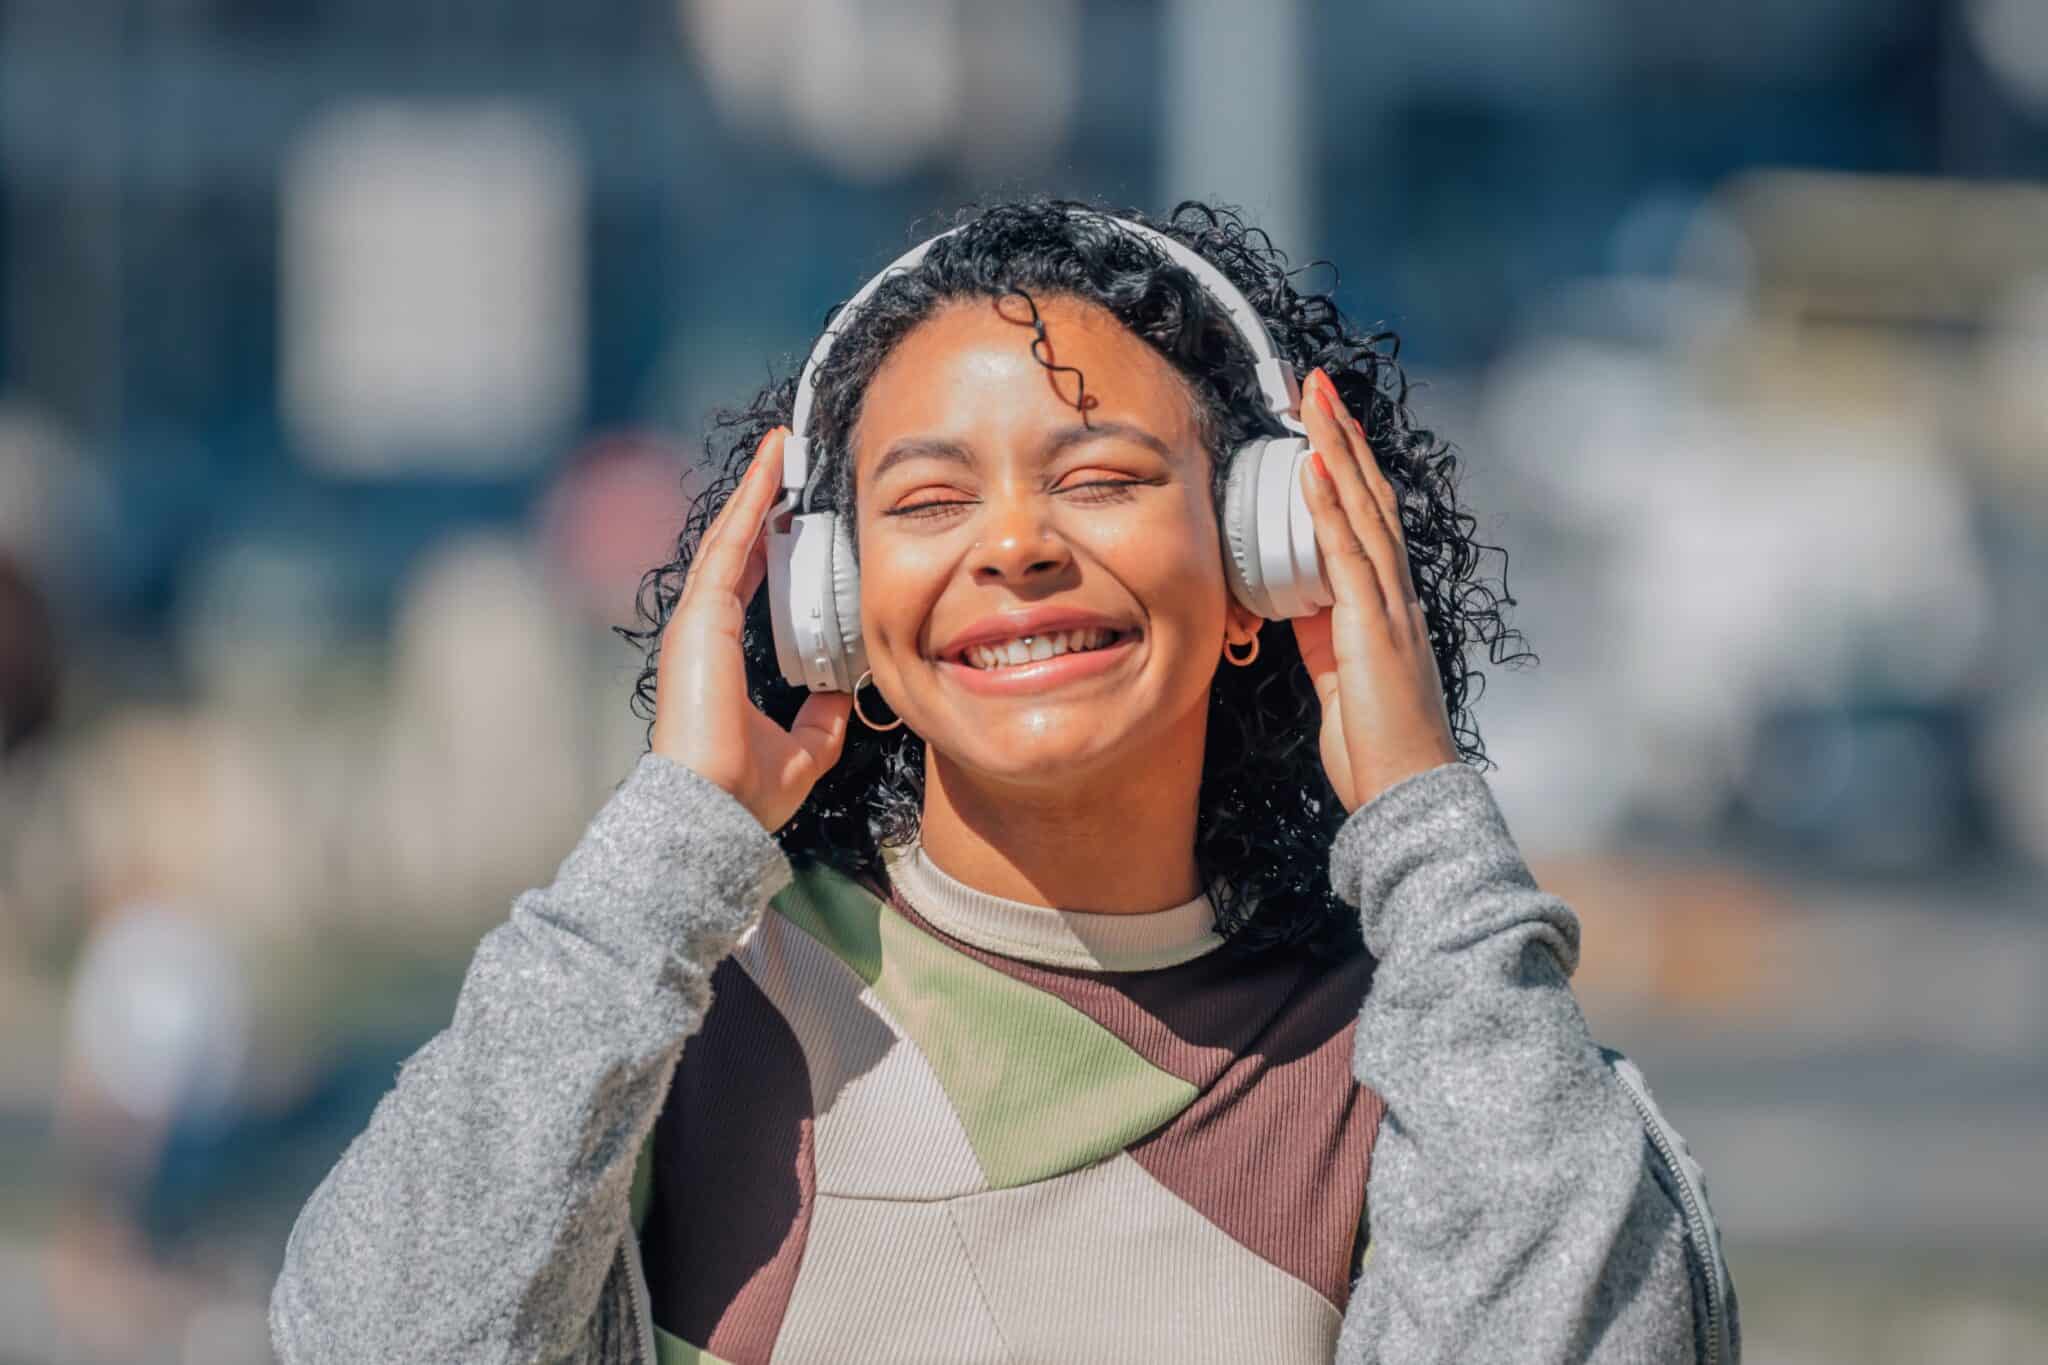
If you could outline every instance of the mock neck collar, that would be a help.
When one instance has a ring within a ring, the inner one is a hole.
[[[883,851],[892,887],[918,914],[951,936],[998,954],[1050,966],[1085,970],[1122,971],[1150,970],[1176,965],[1212,951],[1225,941],[1214,931],[1214,906],[1208,894],[1156,912],[1126,914],[1062,910],[991,895],[964,884],[940,868],[919,844]]]

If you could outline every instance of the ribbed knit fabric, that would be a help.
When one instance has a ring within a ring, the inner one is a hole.
[[[642,1168],[641,1243],[665,1361],[759,1362],[1253,1359],[1326,1363],[1331,1357],[1356,1260],[1371,1151],[1384,1106],[1351,1075],[1352,1039],[1373,963],[1364,953],[1334,965],[1287,952],[1244,963],[1220,953],[1207,898],[1144,916],[1054,910],[976,893],[913,850],[891,859],[889,884],[867,887],[823,866],[805,867],[712,978],[714,1006],[685,1049]]]
[[[1224,941],[1214,930],[1215,907],[1206,893],[1175,907],[1148,913],[1107,913],[1054,909],[991,895],[959,881],[937,865],[920,844],[887,852],[889,879],[897,893],[926,920],[953,937],[1000,954],[1046,965],[1090,970],[1137,971],[1176,965],[1221,946]]]
[[[660,1361],[1306,1361],[1368,1365],[1554,1360],[1739,1364],[1740,1314],[1698,1166],[1631,1066],[1593,1041],[1567,983],[1580,933],[1571,908],[1536,885],[1479,773],[1455,762],[1401,780],[1350,815],[1330,847],[1331,887],[1358,912],[1369,957],[1329,965],[1216,951],[1156,971],[1087,971],[1027,962],[954,937],[890,891],[791,864],[769,832],[731,794],[673,760],[647,753],[545,885],[526,892],[477,946],[449,1025],[415,1053],[293,1225],[269,1307],[273,1344],[288,1365],[427,1360],[646,1365]],[[1371,1254],[1363,1275],[1347,1267],[1369,1190]]]

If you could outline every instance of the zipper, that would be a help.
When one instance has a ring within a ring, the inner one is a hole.
[[[621,1240],[618,1253],[626,1275],[632,1306],[639,1365],[657,1365],[649,1292],[640,1258],[637,1232],[629,1226]]]
[[[1706,1211],[1704,1198],[1680,1153],[1680,1141],[1657,1109],[1638,1068],[1622,1054],[1602,1048],[1642,1120],[1645,1132],[1678,1186],[1689,1233],[1701,1258],[1707,1298],[1706,1365],[1718,1365],[1723,1356],[1726,1326],[1721,1273],[1723,1263],[1716,1231]]]

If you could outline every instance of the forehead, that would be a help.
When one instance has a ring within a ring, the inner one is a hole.
[[[872,464],[893,439],[906,435],[945,435],[971,444],[978,435],[992,440],[1030,430],[1070,426],[1083,418],[1077,403],[1085,397],[1087,421],[1120,420],[1144,427],[1178,451],[1198,446],[1194,400],[1185,379],[1160,355],[1098,304],[1064,295],[1034,296],[1045,342],[1039,344],[1031,305],[1013,296],[950,301],[904,336],[878,369],[863,396],[851,445],[857,470]]]

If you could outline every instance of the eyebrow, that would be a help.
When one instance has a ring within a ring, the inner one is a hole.
[[[1102,439],[1122,438],[1143,446],[1171,461],[1175,454],[1167,443],[1146,429],[1130,423],[1107,420],[1061,428],[1047,439],[1043,452],[1044,458],[1049,460],[1076,446]],[[899,462],[918,458],[930,458],[966,465],[973,464],[972,454],[966,446],[947,438],[908,436],[896,440],[881,457],[869,478],[876,481]]]

